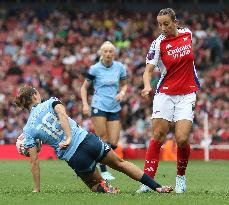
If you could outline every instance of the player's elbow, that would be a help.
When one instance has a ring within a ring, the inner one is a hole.
[[[81,96],[85,95],[86,91],[86,89],[84,85],[82,85],[80,89],[81,95]]]

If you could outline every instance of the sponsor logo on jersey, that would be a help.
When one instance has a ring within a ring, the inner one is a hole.
[[[179,47],[174,48],[176,49],[171,49],[167,51],[167,53],[170,57],[172,55],[174,59],[180,58],[191,53],[191,48],[193,47],[189,44],[187,45],[186,45]]]
[[[172,47],[169,43],[166,47],[166,50]]]

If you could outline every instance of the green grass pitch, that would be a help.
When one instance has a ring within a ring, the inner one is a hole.
[[[190,161],[186,175],[187,179],[187,192],[184,194],[159,194],[155,192],[140,194],[136,194],[135,192],[139,186],[139,182],[132,180],[125,175],[112,170],[116,180],[112,181],[112,185],[117,186],[121,189],[121,193],[117,195],[101,194],[92,193],[74,174],[72,170],[68,167],[66,163],[62,161],[40,161],[42,185],[42,193],[32,193],[33,185],[29,161],[3,161],[0,161],[0,205],[37,205],[35,204],[43,205],[50,204],[61,205],[65,204],[100,205],[139,205],[143,204],[156,205],[162,205],[166,204],[171,205],[175,204],[188,205],[229,205],[229,161],[213,161],[209,162],[197,161]],[[160,162],[156,180],[157,179],[160,183],[175,186],[176,162]],[[142,168],[143,166],[143,161],[132,161]]]

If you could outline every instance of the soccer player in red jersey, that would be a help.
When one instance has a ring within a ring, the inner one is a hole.
[[[146,58],[146,68],[143,75],[144,88],[141,92],[142,97],[147,97],[152,89],[150,83],[154,69],[159,69],[161,73],[161,77],[158,83],[156,93],[153,102],[152,125],[152,137],[145,158],[144,172],[153,178],[154,178],[157,170],[159,159],[160,149],[164,141],[169,130],[169,123],[174,121],[175,127],[175,137],[177,144],[177,165],[176,188],[176,193],[184,193],[186,190],[186,182],[185,173],[190,153],[190,146],[188,140],[193,120],[196,97],[196,93],[200,88],[194,64],[194,55],[192,49],[192,32],[187,28],[178,28],[176,17],[174,10],[170,8],[166,8],[161,10],[157,16],[157,20],[161,33],[157,39],[152,42]],[[149,188],[144,185],[142,185],[138,191],[140,193],[149,191]]]

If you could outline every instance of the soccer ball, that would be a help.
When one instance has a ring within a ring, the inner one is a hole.
[[[16,144],[16,146],[18,153],[27,157],[31,156],[29,154],[28,147],[27,149],[24,145],[26,139],[24,135],[23,136],[23,132],[17,139]],[[36,144],[37,152],[39,153],[41,150],[42,144],[40,140],[38,139],[36,140]]]

